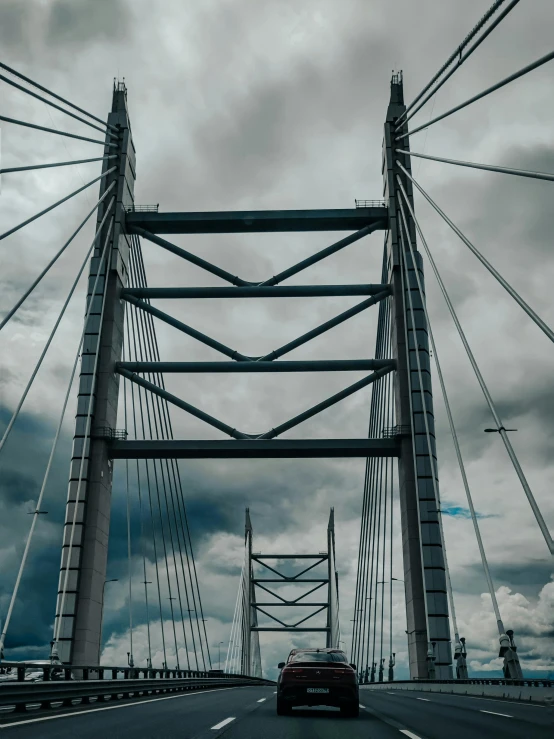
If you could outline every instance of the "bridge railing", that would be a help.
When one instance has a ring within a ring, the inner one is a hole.
[[[86,705],[95,702],[102,702],[126,699],[146,699],[154,695],[220,688],[259,685],[274,685],[272,681],[241,675],[231,675],[216,671],[196,671],[146,668],[50,665],[27,663],[2,663],[0,678],[0,709],[22,713],[32,706],[32,710],[71,707],[77,704]],[[38,678],[25,679],[25,673],[27,669],[37,670]],[[10,678],[9,669],[14,670],[14,679]],[[122,672],[123,678],[116,677]],[[113,676],[107,678],[107,672]]]
[[[266,682],[261,678],[235,674],[227,674],[216,670],[200,671],[167,668],[89,665],[72,665],[37,662],[1,662],[0,667],[0,687],[5,683],[15,682],[50,681],[87,680],[170,679],[215,678],[224,680],[228,679],[235,680],[239,679]]]
[[[464,685],[486,685],[540,687],[554,687],[554,680],[538,678],[524,679],[486,678],[469,678],[465,679],[438,680],[424,679],[395,680],[390,682],[375,683],[367,683],[367,686],[374,687],[380,687],[400,685],[405,685],[416,686],[422,684],[441,685],[445,684]]]

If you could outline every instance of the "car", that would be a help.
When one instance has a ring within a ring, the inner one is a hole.
[[[349,663],[346,654],[339,649],[321,648],[292,649],[286,663],[280,662],[278,667],[281,671],[278,679],[277,690],[277,715],[289,715],[294,706],[317,706],[321,705],[339,707],[342,715],[353,717],[359,716],[359,687],[356,666]]]

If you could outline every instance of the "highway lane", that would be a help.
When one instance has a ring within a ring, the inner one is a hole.
[[[275,687],[242,687],[158,697],[139,701],[116,701],[60,711],[56,710],[6,716],[0,722],[0,739],[56,739],[64,737],[83,739],[193,739],[359,739],[467,739],[550,739],[554,736],[554,712],[547,708],[476,698],[415,692],[360,690],[362,709],[358,719],[342,717],[338,710],[329,708],[310,709],[296,708],[291,716],[276,716]]]
[[[360,701],[379,718],[400,723],[422,739],[482,739],[551,739],[554,735],[554,712],[552,708],[503,700],[441,694],[425,691],[386,691],[361,688]]]

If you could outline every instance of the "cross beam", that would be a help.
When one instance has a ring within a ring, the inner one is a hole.
[[[254,458],[323,458],[346,457],[398,457],[400,453],[400,446],[394,439],[248,439],[224,440],[139,440],[115,441],[110,444],[108,454],[111,459],[162,459],[167,458],[182,459],[233,458],[237,459]]]
[[[378,229],[385,230],[388,225],[388,209],[384,203],[373,207],[349,209],[283,210],[261,211],[186,212],[126,212],[126,226],[131,231],[137,227],[155,234],[247,233],[252,232],[297,232],[320,231],[355,231],[370,225],[376,225]]]

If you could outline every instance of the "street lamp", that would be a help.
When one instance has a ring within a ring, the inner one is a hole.
[[[102,590],[101,609],[100,635],[100,646],[102,646],[102,638],[103,622],[104,600],[105,591],[105,587],[107,583],[116,582],[119,580],[115,578],[113,579],[109,579],[104,581]]]
[[[221,671],[221,644],[224,644],[223,640],[218,643],[218,667]]]

